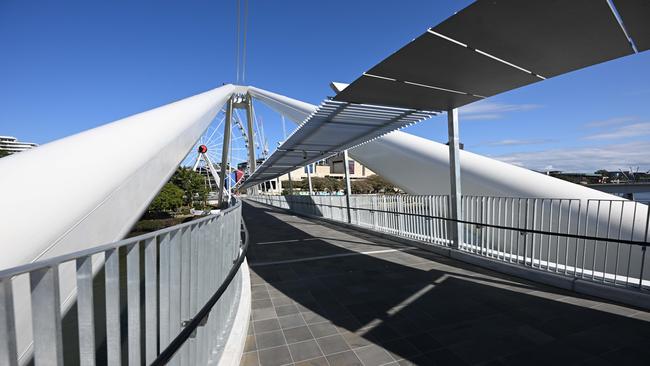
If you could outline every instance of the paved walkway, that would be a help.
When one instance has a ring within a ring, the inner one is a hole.
[[[290,215],[280,210],[250,202],[244,204],[244,216],[251,235],[249,257],[252,285],[252,317],[242,366],[316,365],[538,365],[650,365],[650,313],[608,303],[496,273],[384,239],[319,221]]]

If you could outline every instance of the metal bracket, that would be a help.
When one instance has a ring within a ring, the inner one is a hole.
[[[206,325],[208,320],[209,314],[202,319],[198,326],[201,327]],[[183,320],[185,321],[181,321],[181,327],[184,328],[188,326],[190,324],[191,320]],[[192,333],[191,332],[190,338],[195,338],[196,336],[197,330],[196,327]]]

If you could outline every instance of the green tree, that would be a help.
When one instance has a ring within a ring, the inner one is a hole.
[[[366,180],[373,188],[373,193],[383,193],[390,194],[394,193],[399,189],[397,187],[383,178],[377,175],[372,175],[368,177],[367,176]]]
[[[340,179],[332,177],[326,177],[325,180],[325,189],[331,193],[337,192],[343,189],[344,188],[344,184],[342,179]]]
[[[11,155],[10,154],[10,153],[4,150],[0,150],[0,158],[7,156]]]
[[[181,188],[172,183],[166,183],[158,194],[154,199],[150,205],[148,209],[149,212],[163,212],[176,211],[182,206],[184,202],[183,198],[185,193]]]
[[[205,183],[205,177],[189,168],[183,167],[179,167],[170,180],[174,184],[179,187],[184,191],[184,205],[197,208],[204,208],[207,204],[207,196],[209,191]]]
[[[301,190],[307,188],[308,190],[308,184],[305,180],[301,181],[291,180],[292,186],[294,190]],[[286,190],[289,190],[290,186],[288,180],[284,181],[282,181],[282,188]]]
[[[326,190],[326,179],[321,177],[312,177],[312,187],[315,192],[322,192]]]
[[[373,191],[373,186],[365,179],[358,179],[360,180],[355,180],[351,181],[351,189],[353,194],[363,194],[372,193]]]

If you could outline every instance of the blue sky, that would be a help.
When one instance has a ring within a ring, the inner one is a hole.
[[[67,1],[47,2],[3,0],[0,4],[0,135],[11,135],[41,144],[198,93],[235,80],[236,1],[166,1],[110,2]],[[646,52],[578,71],[487,99],[461,110],[461,139],[468,150],[534,169],[549,168],[576,171],[592,171],[598,168],[627,169],[632,166],[650,170],[650,53]],[[328,85],[330,81],[349,82],[412,39],[467,5],[472,1],[270,1],[250,0],[246,83],[317,104],[324,98],[333,94]],[[446,142],[446,121],[444,115],[405,130],[441,142]],[[281,138],[280,118],[260,105],[257,112],[262,117],[271,147]]]

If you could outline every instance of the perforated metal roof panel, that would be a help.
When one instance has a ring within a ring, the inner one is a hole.
[[[534,0],[530,1],[512,0],[478,0],[432,29],[432,30],[474,48],[481,50],[547,78],[627,55],[632,54],[633,50],[606,0]]]
[[[408,81],[441,88],[464,92],[469,94],[487,97],[498,93],[543,80],[531,74],[479,53],[471,49],[453,42],[434,34],[427,32],[416,39],[371,69],[366,73],[395,79],[399,81]]]
[[[381,62],[341,91],[334,99],[340,101],[349,101],[434,110],[444,110],[459,107],[479,99],[517,88],[550,77],[633,53],[633,48],[606,0],[478,0],[472,4],[425,33]],[[630,33],[638,34],[640,45],[646,46],[648,16],[634,18],[630,16]],[[627,4],[619,8],[624,25],[628,8],[633,12],[647,12],[648,0],[618,0]]]
[[[440,111],[464,105],[482,99],[479,97],[461,93],[456,93],[428,87],[363,75],[338,94],[334,99],[340,101],[345,101],[402,107],[433,110]]]
[[[297,168],[326,158],[348,149],[362,144],[388,133],[429,118],[436,113],[414,109],[395,108],[365,104],[357,104],[327,100],[323,102],[315,112],[289,136],[273,154],[266,159],[244,183],[244,187],[249,187],[280,176]]]
[[[650,1],[646,0],[612,0],[615,6],[629,35],[634,42],[639,52],[650,49]]]

